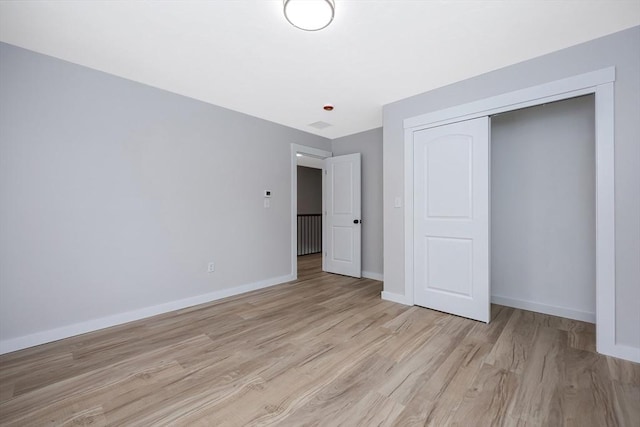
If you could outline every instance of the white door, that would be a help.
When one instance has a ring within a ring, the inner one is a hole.
[[[474,119],[414,132],[414,301],[418,305],[486,322],[490,321],[489,251],[489,117]]]
[[[325,159],[324,178],[323,182],[325,194],[324,201],[324,210],[323,271],[357,277],[361,277],[361,164],[360,153],[333,157]]]

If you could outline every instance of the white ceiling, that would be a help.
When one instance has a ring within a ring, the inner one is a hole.
[[[326,137],[334,138],[382,126],[382,105],[473,76],[640,24],[640,1],[636,0],[506,0],[502,1],[408,0],[336,0],[336,14],[333,24],[320,32],[305,32],[291,26],[282,15],[282,0],[213,0],[203,1],[0,1],[0,40],[12,44]],[[307,125],[322,120],[333,125],[322,130]],[[326,103],[335,104],[335,111],[325,112],[321,107]]]

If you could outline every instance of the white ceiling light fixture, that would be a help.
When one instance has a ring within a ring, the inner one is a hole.
[[[328,26],[334,18],[335,6],[334,0],[284,0],[284,14],[286,18],[293,26],[306,31],[318,31]]]

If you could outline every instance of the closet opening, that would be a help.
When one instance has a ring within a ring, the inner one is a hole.
[[[491,117],[490,159],[490,245],[491,301],[497,304],[594,323],[596,319],[596,189],[595,96],[592,94],[498,114]]]

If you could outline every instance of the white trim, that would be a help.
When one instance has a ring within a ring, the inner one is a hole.
[[[449,108],[405,119],[404,159],[405,233],[405,299],[409,305],[413,303],[413,132],[423,129],[478,117],[485,116],[588,94],[595,94],[596,149],[596,346],[599,353],[615,356],[630,354],[631,350],[615,341],[616,331],[615,318],[616,314],[615,297],[615,228],[614,153],[614,94],[615,66],[603,69]]]
[[[596,323],[596,314],[591,312],[586,312],[558,306],[554,306],[535,302],[517,299],[501,296],[493,295],[490,302],[505,306],[542,313],[592,323]]]
[[[492,97],[405,119],[404,124],[404,129],[420,127],[432,127],[446,124],[504,112],[578,96],[593,93],[596,86],[615,81],[615,66],[607,68],[515,91]]]
[[[636,363],[640,363],[640,348],[633,347],[623,344],[616,343],[612,349],[607,355],[631,361]]]
[[[323,158],[332,157],[332,152],[292,143],[290,148],[291,152],[291,232],[291,272],[292,280],[297,280],[297,158],[296,154],[299,153],[319,158]],[[324,254],[323,256],[323,268],[324,266]]]
[[[291,275],[285,275],[231,288],[221,290],[205,294],[126,312],[90,320],[32,334],[0,341],[0,354],[5,354],[11,352],[94,331],[110,327],[193,306],[206,303],[288,282],[294,280]]]
[[[326,208],[327,201],[326,197],[327,191],[327,178],[328,172],[326,162],[323,161],[323,168],[321,171],[322,194],[321,209],[322,217],[321,221],[322,225],[321,236],[321,249],[322,271],[325,272],[327,271],[327,253],[328,255],[327,246],[327,228],[327,206]]]
[[[614,174],[615,170],[614,157],[615,150],[614,143],[615,139],[614,130],[614,83],[597,86],[595,99],[596,135],[596,265],[596,347],[598,352],[610,355],[617,353],[616,345],[615,261],[615,193]]]
[[[379,281],[384,281],[384,277],[383,274],[372,272],[366,271],[362,271],[361,273],[361,277]]]
[[[413,219],[414,207],[414,187],[413,183],[414,175],[413,160],[414,154],[413,131],[405,128],[404,161],[404,170],[405,174],[404,179],[404,199],[405,203],[404,212],[404,227],[405,235],[404,239],[405,267],[405,284],[404,297],[407,305],[414,305],[414,289],[413,278],[414,268],[413,264],[414,254],[414,243],[413,239],[414,233],[414,223]]]
[[[413,305],[413,303],[409,303],[407,300],[404,295],[399,294],[386,291],[382,291],[381,296],[382,299],[388,301],[397,303],[405,305]]]

